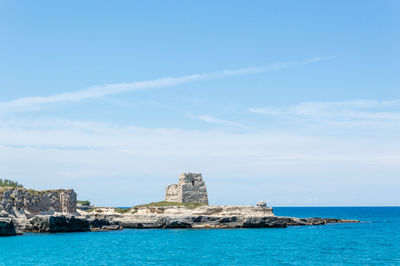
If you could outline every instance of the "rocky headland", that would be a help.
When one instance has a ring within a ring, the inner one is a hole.
[[[121,229],[119,223],[113,222],[106,219],[91,218],[81,217],[76,208],[77,204],[77,194],[71,189],[64,189],[40,191],[22,188],[1,188],[0,193],[0,236],[6,236],[22,234],[24,232],[73,232],[88,231],[111,230]]]
[[[206,186],[200,173],[185,173],[180,176],[178,184],[171,185],[166,188],[165,201],[141,205],[125,209],[106,207],[93,207],[77,208],[77,194],[72,190],[55,190],[39,191],[22,188],[0,188],[0,236],[8,236],[21,234],[25,232],[44,232],[48,233],[117,230],[124,228],[149,229],[154,228],[284,228],[288,226],[313,225],[321,225],[329,223],[354,223],[360,221],[329,218],[300,218],[275,216],[272,208],[267,206],[264,202],[260,202],[255,206],[209,206]]]

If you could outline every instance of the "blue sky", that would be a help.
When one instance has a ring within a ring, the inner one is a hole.
[[[81,199],[89,199],[99,205],[127,206],[162,199],[165,186],[176,181],[180,171],[202,172],[207,183],[211,204],[253,204],[261,199],[277,206],[399,205],[400,173],[400,3],[395,1],[197,1],[53,1],[0,1],[0,176],[15,178],[26,186],[41,189],[73,186]]]

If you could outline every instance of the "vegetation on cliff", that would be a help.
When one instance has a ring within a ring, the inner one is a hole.
[[[83,206],[89,206],[90,205],[90,201],[85,200],[85,201],[78,200],[77,203],[78,204],[82,205]]]
[[[25,191],[31,195],[41,196],[47,193],[49,193],[65,191],[65,189],[61,189],[45,190],[38,190],[25,188],[21,185],[16,182],[13,182],[17,184],[13,186],[9,186],[8,183],[4,183],[4,179],[2,184],[0,184],[0,195],[1,197],[3,193],[8,190],[21,190]]]
[[[23,185],[18,183],[18,182],[7,179],[1,179],[0,177],[0,187],[5,187],[18,188],[22,188],[23,186]]]

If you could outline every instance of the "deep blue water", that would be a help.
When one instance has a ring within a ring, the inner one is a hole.
[[[290,227],[281,229],[199,229],[143,230],[127,229],[122,231],[57,234],[27,234],[23,236],[0,238],[0,265],[108,265],[157,264],[190,265],[259,265],[273,264],[300,265],[309,264],[318,265],[337,264],[400,265],[400,207],[357,207],[291,208],[274,208],[276,215],[303,217],[324,217],[358,219],[366,222],[357,224],[336,224],[317,226]]]

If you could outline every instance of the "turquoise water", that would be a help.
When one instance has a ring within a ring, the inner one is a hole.
[[[23,236],[0,238],[0,265],[108,265],[159,264],[188,265],[236,265],[295,264],[299,265],[310,264],[318,265],[341,264],[400,265],[400,207],[353,207],[305,208],[298,208],[274,208],[276,215],[303,217],[327,217],[357,219],[367,222],[358,224],[335,224],[320,226],[291,227],[280,229],[200,229],[142,230],[128,229],[120,231],[59,234],[27,234]]]

